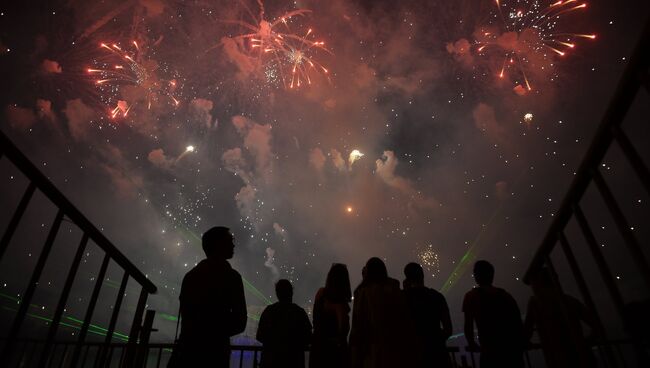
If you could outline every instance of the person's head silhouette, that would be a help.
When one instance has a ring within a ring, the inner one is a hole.
[[[325,286],[325,292],[329,299],[338,302],[350,302],[352,295],[350,284],[349,275],[346,265],[338,263],[334,263],[328,273]]]
[[[473,270],[473,275],[476,282],[479,286],[488,286],[492,285],[494,277],[495,270],[492,264],[484,260],[480,260],[475,263]]]
[[[233,258],[234,253],[234,238],[228,227],[216,226],[205,232],[202,236],[202,247],[208,259],[221,259],[225,260]]]
[[[285,279],[280,279],[275,286],[276,296],[280,302],[292,302],[293,293],[293,289],[292,285],[289,280]]]
[[[404,274],[406,278],[403,283],[404,288],[417,287],[424,286],[424,273],[422,268],[418,263],[412,262],[406,265],[404,269]]]
[[[370,283],[377,282],[385,281],[388,277],[387,270],[385,264],[381,259],[376,257],[372,257],[367,261],[366,266],[366,281]]]

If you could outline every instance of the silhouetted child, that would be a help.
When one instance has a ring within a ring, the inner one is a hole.
[[[405,279],[403,283],[403,290],[410,315],[414,322],[416,336],[419,340],[419,344],[422,349],[423,355],[421,361],[423,367],[450,367],[450,362],[445,341],[451,336],[452,330],[451,318],[445,297],[435,290],[425,287],[424,282],[424,273],[422,267],[416,263],[408,263],[404,269]]]
[[[202,235],[202,247],[207,257],[185,275],[182,284],[180,296],[181,326],[177,357],[179,366],[188,367],[230,367],[230,337],[244,331],[247,319],[247,311],[242,280],[240,274],[226,261],[234,256],[234,238],[227,227],[213,227]]]
[[[312,328],[309,318],[304,309],[292,302],[293,290],[291,283],[285,279],[281,279],[276,284],[275,288],[278,301],[265,309],[260,318],[256,337],[263,345],[261,368],[305,368],[304,352],[310,343]]]
[[[506,368],[523,367],[523,351],[524,343],[523,326],[518,305],[512,296],[503,289],[492,286],[494,275],[494,268],[488,261],[480,260],[474,264],[474,278],[478,286],[473,289],[466,294],[463,303],[463,311],[465,315],[464,333],[470,350],[480,351],[480,368]],[[474,341],[474,322],[478,330],[480,346]]]
[[[350,343],[353,367],[383,368],[406,367],[414,366],[414,356],[411,342],[414,332],[405,302],[397,280],[388,277],[386,266],[379,258],[373,257],[366,263],[366,276],[362,284],[355,291],[352,325],[350,337]]]
[[[524,325],[527,339],[530,340],[536,328],[548,367],[567,368],[595,367],[595,360],[590,350],[589,345],[583,334],[582,321],[593,328],[595,324],[595,318],[585,306],[580,301],[573,297],[562,293],[555,287],[550,272],[546,269],[542,269],[534,277],[531,285],[535,294],[529,301]]]
[[[344,264],[333,264],[327,276],[325,287],[318,290],[314,300],[313,315],[314,335],[310,352],[309,361],[310,368],[321,368],[339,367],[343,368],[349,366],[349,351],[347,341],[347,337],[350,327],[349,315],[350,311],[351,289],[348,270]]]

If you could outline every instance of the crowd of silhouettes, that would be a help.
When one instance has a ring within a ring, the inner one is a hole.
[[[264,368],[305,368],[305,350],[309,350],[309,368],[340,367],[345,368],[452,367],[446,343],[453,332],[448,304],[441,293],[425,286],[423,268],[417,263],[407,263],[401,289],[399,280],[389,277],[385,263],[376,256],[368,260],[361,272],[362,280],[352,294],[348,270],[345,264],[333,264],[327,275],[325,285],[316,292],[313,307],[313,327],[305,310],[293,302],[293,287],[289,280],[281,279],[274,285],[278,302],[268,306],[260,317],[256,338],[263,345],[260,366]],[[577,299],[557,292],[547,271],[542,271],[532,283],[537,295],[530,300],[525,324],[515,299],[506,291],[493,285],[495,269],[488,261],[480,260],[474,264],[473,275],[477,286],[465,294],[462,308],[465,318],[464,333],[470,352],[480,352],[480,368],[519,368],[524,366],[524,351],[536,327],[539,334],[547,363],[554,367],[589,367],[593,362],[587,343],[583,337],[581,321],[594,327],[594,319]],[[227,227],[214,227],[203,234],[202,241],[206,258],[184,276],[180,296],[181,333],[169,363],[170,367],[230,367],[230,337],[244,331],[248,317],[241,275],[227,263],[234,253],[234,237]]]

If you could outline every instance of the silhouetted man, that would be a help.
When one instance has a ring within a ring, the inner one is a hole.
[[[494,268],[488,261],[480,260],[475,263],[473,273],[477,286],[466,294],[463,303],[463,311],[465,315],[464,332],[469,348],[475,351],[480,351],[480,368],[500,368],[523,367],[523,349],[524,343],[523,326],[518,305],[511,295],[503,289],[492,286],[494,275]],[[474,321],[478,330],[480,348],[474,340]]]
[[[403,283],[403,289],[410,315],[414,322],[416,336],[418,337],[423,353],[421,361],[424,367],[438,367],[442,368],[451,366],[446,347],[446,340],[451,336],[452,330],[451,318],[445,297],[437,291],[424,286],[424,273],[422,267],[416,263],[408,263],[404,269],[405,279]]]
[[[244,331],[247,319],[247,311],[242,280],[240,274],[226,261],[234,256],[234,238],[227,227],[213,227],[202,235],[202,246],[207,258],[203,260],[185,275],[181,288],[180,305],[182,326],[179,341],[181,367],[230,367],[230,337]]]
[[[304,309],[292,302],[293,290],[291,283],[285,279],[281,279],[276,284],[275,288],[278,301],[265,309],[260,318],[256,337],[263,345],[261,368],[305,368],[304,350],[310,343],[312,327],[307,314]]]

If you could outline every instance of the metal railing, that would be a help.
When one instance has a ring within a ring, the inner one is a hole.
[[[598,315],[596,302],[589,289],[587,279],[580,266],[589,257],[576,257],[575,248],[569,241],[566,233],[569,222],[575,220],[605,286],[608,297],[612,302],[622,326],[627,327],[626,304],[621,290],[612,272],[611,265],[608,261],[581,205],[584,195],[593,183],[623,240],[624,247],[618,247],[617,251],[628,253],[645,288],[646,298],[650,297],[650,266],[642,248],[624,212],[600,170],[602,164],[613,143],[616,142],[627,162],[647,193],[650,193],[650,172],[642,157],[624,132],[621,126],[637,97],[648,98],[647,92],[650,92],[650,21],[645,27],[600,124],[593,140],[553,221],[534,257],[523,279],[526,284],[530,285],[535,276],[543,269],[549,270],[556,288],[562,291],[557,270],[551,259],[553,252],[559,245],[567,265],[586,306],[596,318],[596,331],[603,346],[610,346],[607,329]],[[628,336],[636,349],[638,366],[650,366],[643,349],[648,348],[639,336]],[[605,349],[604,362],[607,366],[626,366],[625,359],[620,359],[620,349],[616,360],[611,349]],[[647,120],[640,123],[648,125]]]
[[[87,342],[82,345],[80,358],[78,362],[79,366],[105,367],[114,366],[123,367],[126,363],[126,358],[129,347],[129,343],[117,343],[105,344],[97,342]],[[138,359],[133,367],[166,367],[176,346],[172,343],[144,343],[138,345],[137,350]],[[259,368],[263,349],[262,345],[231,345],[231,353],[230,366],[241,368]],[[59,342],[53,344],[49,359],[45,363],[45,367],[67,367],[71,365],[72,353],[77,344],[76,342]],[[467,350],[463,353],[459,347],[452,346],[447,348],[451,366],[455,368],[478,368],[478,353]],[[33,358],[31,353],[42,349],[44,341],[25,339],[17,342],[19,353],[19,359],[24,366],[30,366]],[[525,368],[532,368],[531,360],[525,351]],[[539,350],[539,345],[530,346],[530,350]],[[304,352],[309,355],[309,348]]]
[[[5,344],[0,355],[0,366],[11,366],[16,360],[17,340],[42,273],[45,267],[58,232],[64,218],[75,224],[83,233],[70,267],[44,342],[35,359],[38,367],[44,367],[50,358],[55,339],[71,289],[88,243],[92,241],[105,252],[77,339],[72,349],[71,366],[75,366],[80,359],[82,350],[109,264],[112,261],[124,271],[105,337],[105,344],[111,343],[122,304],[128,281],[133,278],[141,287],[139,298],[130,330],[125,358],[127,363],[137,358],[135,353],[137,342],[146,329],[141,326],[148,295],[156,292],[156,286],[141,272],[87,219],[9,139],[4,133],[0,132],[0,159],[7,158],[30,181],[0,240],[0,260],[1,262],[16,230],[34,194],[38,190],[57,208],[57,212],[28,283],[20,301],[18,309],[9,329],[4,336]],[[150,329],[152,320],[148,325]]]

